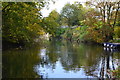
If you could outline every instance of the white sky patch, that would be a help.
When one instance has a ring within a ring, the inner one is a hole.
[[[87,1],[85,0],[56,0],[55,4],[52,4],[52,2],[49,6],[49,9],[45,8],[44,8],[41,10],[43,17],[47,17],[52,10],[57,10],[57,12],[59,12],[60,14],[60,12],[66,3],[68,3],[72,4],[76,1],[83,3]]]

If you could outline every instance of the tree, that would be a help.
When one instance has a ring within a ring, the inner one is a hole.
[[[51,12],[47,18],[46,16],[43,20],[43,24],[44,28],[46,31],[47,32],[51,34],[53,35],[51,36],[57,36],[55,34],[57,29],[59,28],[59,21],[58,23],[59,17],[59,13],[55,10],[51,11]]]
[[[8,42],[14,43],[25,44],[27,42],[33,42],[35,38],[39,36],[43,31],[43,28],[38,24],[41,23],[41,16],[40,12],[39,12],[43,5],[43,4],[32,2],[3,2],[2,5],[2,32],[3,36],[2,34],[3,41]]]
[[[34,43],[36,38],[38,38],[38,37],[43,35],[45,33],[42,25],[42,18],[41,9],[47,5],[48,6],[50,2],[55,2],[54,0],[50,0],[46,1],[47,0],[42,0],[39,2],[3,2],[2,5],[2,39],[3,43],[9,42],[6,44],[10,43],[21,44],[30,43]]]
[[[83,20],[84,18],[83,13],[84,11],[82,9],[83,7],[81,3],[77,2],[76,2],[73,4],[67,3],[63,8],[61,12],[61,20],[65,20],[62,22],[64,22],[69,26],[80,25],[79,21]]]
[[[120,1],[109,1],[111,0],[108,1],[104,0],[106,1],[100,0],[96,0],[98,1],[91,0],[93,1],[87,1],[86,4],[88,4],[88,5],[96,8],[96,11],[97,9],[100,14],[98,17],[99,21],[101,18],[101,21],[105,24],[103,24],[106,28],[106,26],[110,26],[109,27],[112,31],[112,33],[111,31],[109,36],[106,36],[106,38],[109,38],[107,40],[113,39],[114,29],[118,15],[118,14],[120,7]]]

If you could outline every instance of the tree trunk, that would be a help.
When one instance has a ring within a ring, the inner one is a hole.
[[[119,3],[120,5],[120,1],[116,4],[118,4],[118,8],[116,9],[115,20],[114,18],[113,29],[116,23],[117,16],[119,8],[120,8]]]

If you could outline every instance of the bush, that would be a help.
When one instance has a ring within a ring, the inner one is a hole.
[[[120,38],[120,27],[116,27],[115,26],[114,31],[115,36],[113,37],[117,38]]]

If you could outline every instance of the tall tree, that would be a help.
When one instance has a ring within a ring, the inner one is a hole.
[[[2,5],[2,33],[3,41],[5,41],[15,43],[23,43],[23,44],[27,42],[33,42],[35,38],[39,36],[39,35],[43,29],[42,28],[39,24],[41,21],[41,17],[40,12],[39,12],[43,5],[43,4],[32,2],[3,2]]]
[[[118,16],[118,12],[120,8],[120,1],[116,0],[115,1],[107,0],[109,1],[104,0],[106,1],[102,0],[96,0],[98,1],[91,0],[93,1],[89,1],[85,3],[88,4],[91,6],[93,6],[97,8],[98,10],[99,8],[99,12],[102,14],[100,15],[103,21],[103,22],[108,24],[112,27],[114,27],[116,23],[116,20]]]
[[[59,21],[58,23],[59,17],[59,13],[55,10],[51,11],[51,12],[47,18],[46,16],[43,20],[43,24],[44,28],[46,31],[47,32],[51,34],[53,35],[51,36],[55,36],[56,31],[59,27]]]
[[[95,12],[96,11],[100,14],[98,15],[93,15],[92,19],[93,18],[96,18],[100,23],[102,20],[103,24],[100,24],[104,27],[101,32],[103,35],[104,33],[104,35],[106,39],[105,41],[110,41],[108,40],[113,39],[114,32],[114,28],[116,24],[116,19],[117,21],[118,14],[120,7],[120,1],[115,1],[107,0],[109,1],[103,0],[99,0],[95,1],[97,0],[93,0],[91,1],[87,1],[86,4],[90,6],[95,8]],[[110,30],[108,31],[106,33],[106,30]]]
[[[82,9],[83,7],[81,3],[77,2],[76,2],[73,4],[67,3],[63,8],[61,12],[61,17],[63,21],[63,19],[67,21],[64,22],[66,22],[68,26],[79,25],[81,24],[78,22],[84,19],[83,11],[84,12]]]

